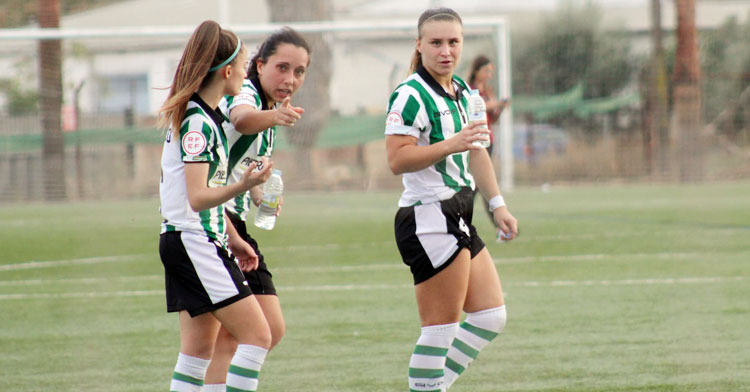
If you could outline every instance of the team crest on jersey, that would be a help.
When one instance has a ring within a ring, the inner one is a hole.
[[[207,145],[206,137],[200,132],[196,131],[189,131],[183,136],[182,141],[182,147],[186,154],[191,155],[197,155],[203,152]]]
[[[401,114],[397,112],[391,112],[387,115],[386,124],[388,126],[394,125],[399,126],[403,125],[403,120]]]

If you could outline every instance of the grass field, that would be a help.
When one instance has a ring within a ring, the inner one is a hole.
[[[521,225],[521,236],[510,244],[494,244],[487,217],[480,211],[474,220],[496,262],[504,285],[509,315],[507,328],[453,387],[453,391],[750,391],[750,182],[683,186],[641,185],[554,187],[546,194],[535,188],[519,189],[505,197]],[[0,205],[0,391],[167,391],[178,350],[177,316],[165,312],[162,269],[157,252],[159,216],[157,200],[73,204]],[[284,212],[274,231],[256,233],[274,275],[289,327],[285,339],[269,356],[261,374],[261,391],[405,391],[408,360],[419,332],[411,279],[394,246],[392,224],[398,193],[295,193],[287,195]]]

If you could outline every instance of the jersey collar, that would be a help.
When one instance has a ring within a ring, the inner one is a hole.
[[[260,81],[258,77],[254,77],[250,79],[250,80],[253,85],[258,93],[259,96],[261,101],[261,110],[267,110],[269,109],[269,105],[268,105],[265,93],[261,85]]]
[[[190,100],[196,102],[203,110],[214,122],[216,125],[220,126],[225,119],[225,117],[218,107],[216,108],[211,108],[197,93],[193,93]]]
[[[423,65],[420,65],[416,71],[419,75],[430,87],[434,92],[443,97],[454,100],[458,101],[461,97],[464,89],[462,85],[452,78],[452,84],[454,88],[455,92],[455,99],[450,96],[444,89],[429,73]]]

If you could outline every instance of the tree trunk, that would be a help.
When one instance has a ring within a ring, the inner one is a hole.
[[[57,39],[39,40],[40,109],[41,113],[41,123],[43,131],[43,158],[44,194],[46,200],[64,200],[66,196],[64,145],[61,122],[62,86],[61,41]],[[40,27],[45,28],[59,28],[60,8],[59,0],[39,0],[38,16]]]
[[[309,68],[307,72],[305,84],[292,99],[293,105],[302,107],[306,110],[301,120],[297,122],[293,128],[287,129],[284,135],[297,150],[297,162],[295,184],[304,188],[314,188],[317,183],[313,169],[311,152],[317,141],[318,135],[326,124],[330,111],[330,94],[329,90],[332,66],[331,55],[331,49],[325,33],[309,33],[304,35],[311,47],[312,52]],[[284,1],[266,0],[270,10],[271,21],[281,23],[308,21],[325,21],[330,20],[332,14],[330,0],[288,0]]]
[[[650,174],[664,176],[669,170],[669,147],[668,100],[668,93],[667,76],[663,43],[663,32],[661,24],[661,0],[651,0],[651,16],[652,20],[651,33],[652,55],[649,71],[647,87],[646,120],[644,127],[644,154]]]
[[[685,182],[692,182],[701,180],[703,176],[703,144],[701,139],[702,121],[702,107],[700,87],[700,68],[695,20],[695,0],[676,0],[677,12],[677,48],[675,58],[673,81],[673,89],[674,109],[672,121],[672,132],[677,142],[677,157],[679,164],[680,181]]]

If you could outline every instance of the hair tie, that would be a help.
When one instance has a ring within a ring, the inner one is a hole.
[[[217,70],[228,64],[236,57],[240,50],[242,45],[241,41],[239,37],[237,37],[238,39],[237,46],[232,55],[231,56],[221,63],[209,69],[209,73]]]

